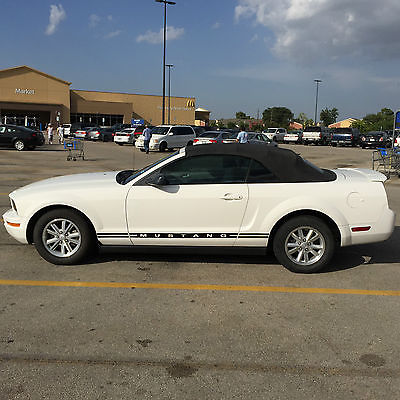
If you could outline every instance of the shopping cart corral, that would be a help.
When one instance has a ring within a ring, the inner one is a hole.
[[[400,149],[394,148],[388,149],[382,148],[378,148],[373,152],[372,159],[372,168],[377,171],[384,173],[388,178],[394,174],[400,177]]]
[[[76,161],[80,157],[83,161],[84,159],[84,141],[81,139],[72,139],[70,140],[65,140],[64,143],[64,148],[67,152],[68,150],[67,157],[67,161],[71,160]]]

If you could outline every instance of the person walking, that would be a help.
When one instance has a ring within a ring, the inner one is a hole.
[[[58,126],[57,130],[59,141],[60,144],[64,142],[64,129],[62,125],[59,125],[59,128]]]
[[[144,149],[147,155],[149,152],[149,146],[152,134],[151,133],[151,129],[150,129],[147,124],[145,128],[142,133],[144,140]]]
[[[53,128],[50,122],[47,127],[47,131],[48,141],[49,144],[53,144]]]
[[[242,132],[241,130],[237,136],[236,141],[236,142],[241,143],[248,143],[248,133],[246,131],[242,130]]]

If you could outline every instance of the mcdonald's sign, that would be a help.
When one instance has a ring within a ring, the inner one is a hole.
[[[193,99],[188,99],[186,103],[186,107],[190,108],[194,108],[195,106],[195,100]]]

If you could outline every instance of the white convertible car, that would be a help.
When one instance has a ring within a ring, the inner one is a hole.
[[[33,243],[42,257],[53,264],[73,264],[82,262],[101,246],[129,246],[133,247],[152,246],[224,246],[264,248],[271,247],[279,262],[292,271],[309,273],[319,270],[329,263],[336,247],[382,241],[389,238],[394,228],[395,215],[389,208],[383,183],[387,178],[382,174],[368,169],[351,169],[321,170],[290,150],[250,144],[211,144],[188,147],[141,170],[83,174],[52,178],[23,187],[9,194],[12,208],[3,215],[5,227],[14,238],[23,243]]]

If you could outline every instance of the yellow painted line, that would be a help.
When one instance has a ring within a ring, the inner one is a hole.
[[[154,289],[181,290],[198,290],[221,291],[267,292],[288,293],[317,294],[346,294],[372,296],[400,296],[400,290],[371,290],[349,289],[325,288],[310,288],[263,286],[218,285],[206,284],[173,284],[155,283],[101,282],[85,282],[63,281],[43,281],[21,280],[0,280],[0,286],[35,286],[58,287],[96,288],[131,288]]]
[[[0,193],[0,195],[8,196],[8,193]]]

